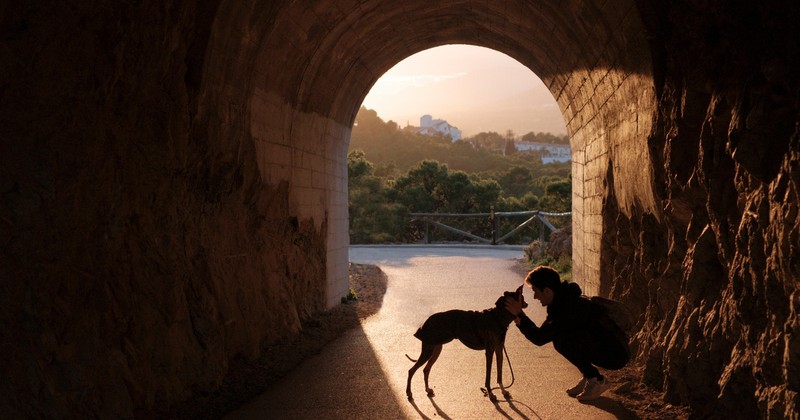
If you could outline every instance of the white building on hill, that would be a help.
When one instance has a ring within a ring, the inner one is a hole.
[[[571,161],[571,150],[568,145],[544,143],[532,142],[518,142],[514,145],[518,151],[542,151],[542,163],[546,164],[558,162],[567,162]]]
[[[454,142],[461,139],[462,132],[458,128],[451,125],[445,120],[439,119],[433,119],[431,115],[425,114],[420,119],[420,126],[419,131],[421,134],[432,135],[439,133],[450,136],[452,141]]]

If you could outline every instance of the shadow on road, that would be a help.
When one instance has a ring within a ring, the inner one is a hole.
[[[270,384],[263,393],[225,418],[230,420],[265,419],[336,419],[359,418],[406,418],[405,412],[398,401],[365,333],[361,328],[355,328],[346,332],[341,339],[329,343],[318,355],[308,358],[283,378]]]
[[[231,362],[227,375],[217,391],[196,395],[184,402],[165,409],[154,409],[146,413],[138,413],[141,418],[171,418],[218,419],[256,398],[271,386],[280,387],[279,382],[302,363],[323,351],[329,344],[349,331],[360,336],[357,340],[362,348],[370,349],[369,343],[360,327],[360,320],[379,312],[387,286],[387,277],[378,267],[351,263],[349,274],[357,299],[338,306],[331,310],[320,313],[302,323],[302,328],[298,335],[267,347],[258,361],[235,360]],[[356,364],[362,368],[373,367],[372,371],[362,373],[371,377],[383,378],[384,374],[380,369],[374,354],[364,352]],[[387,385],[382,390],[379,386],[364,390],[372,394],[382,391],[389,395],[393,395]],[[277,413],[283,412],[287,402],[275,402]],[[403,413],[398,406],[388,412]],[[297,399],[295,394],[288,397]]]
[[[446,420],[451,420],[451,416],[450,418],[436,403],[431,396],[429,398],[431,404],[434,408],[438,416]],[[422,413],[420,410],[420,414],[423,415]]]
[[[595,400],[584,402],[584,404],[593,406],[608,412],[614,415],[621,420],[633,420],[641,418],[632,411],[623,406],[619,402],[604,396],[602,396]]]
[[[421,410],[419,408],[414,400],[410,400],[409,402],[412,407],[413,407],[423,420],[431,420],[431,418],[424,414],[425,413]],[[442,417],[445,418],[449,418],[447,417]]]
[[[539,420],[543,419],[537,414],[533,408],[526,404],[516,400],[511,399],[507,401],[511,409],[518,414],[520,418],[528,420],[534,418]],[[530,415],[523,412],[517,405],[523,406],[530,414]]]

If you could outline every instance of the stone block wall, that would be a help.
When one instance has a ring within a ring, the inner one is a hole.
[[[656,111],[656,101],[649,66],[651,62],[638,11],[634,4],[625,2],[608,2],[601,7],[584,3],[576,13],[588,17],[573,29],[577,38],[592,37],[598,41],[563,53],[562,60],[582,63],[579,69],[563,73],[544,79],[562,109],[571,138],[572,157],[573,279],[580,284],[584,292],[590,295],[607,294],[609,290],[603,288],[602,267],[605,263],[601,252],[603,237],[612,228],[604,224],[603,211],[608,201],[618,201],[627,212],[635,207],[649,213],[659,213],[654,201],[647,137],[652,128],[652,121]],[[564,43],[575,43],[575,38],[569,38]],[[600,17],[588,19],[591,14]]]

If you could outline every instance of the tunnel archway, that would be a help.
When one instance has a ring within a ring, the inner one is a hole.
[[[655,100],[650,57],[644,31],[634,2],[621,1],[599,7],[587,2],[548,7],[521,1],[486,4],[458,0],[431,7],[427,2],[409,2],[397,8],[376,1],[363,3],[292,5],[275,10],[261,3],[231,5],[213,32],[206,65],[206,80],[241,80],[227,98],[213,98],[216,102],[243,101],[241,129],[253,137],[262,179],[269,183],[290,178],[291,200],[295,201],[301,217],[327,222],[327,306],[335,305],[346,292],[347,215],[346,210],[346,153],[349,131],[361,102],[377,79],[397,62],[419,51],[453,42],[487,47],[511,56],[541,77],[557,101],[565,117],[572,143],[573,157],[574,271],[588,293],[599,293],[600,280],[601,207],[606,181],[626,182],[615,197],[623,210],[639,206],[643,211],[657,213],[650,173],[642,162],[648,161],[647,138],[652,128]],[[271,33],[258,32],[267,15],[275,21]],[[613,170],[616,176],[608,179],[609,157],[617,155],[619,164]],[[240,33],[253,34],[243,44]],[[232,68],[230,63],[246,64]]]

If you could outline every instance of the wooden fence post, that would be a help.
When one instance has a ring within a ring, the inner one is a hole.
[[[493,245],[497,245],[498,225],[498,223],[496,215],[493,209],[490,214],[490,216],[492,227],[492,240],[491,244]]]
[[[430,244],[430,235],[429,237],[430,229],[430,224],[429,224],[426,219],[425,224],[425,242],[426,244]]]

